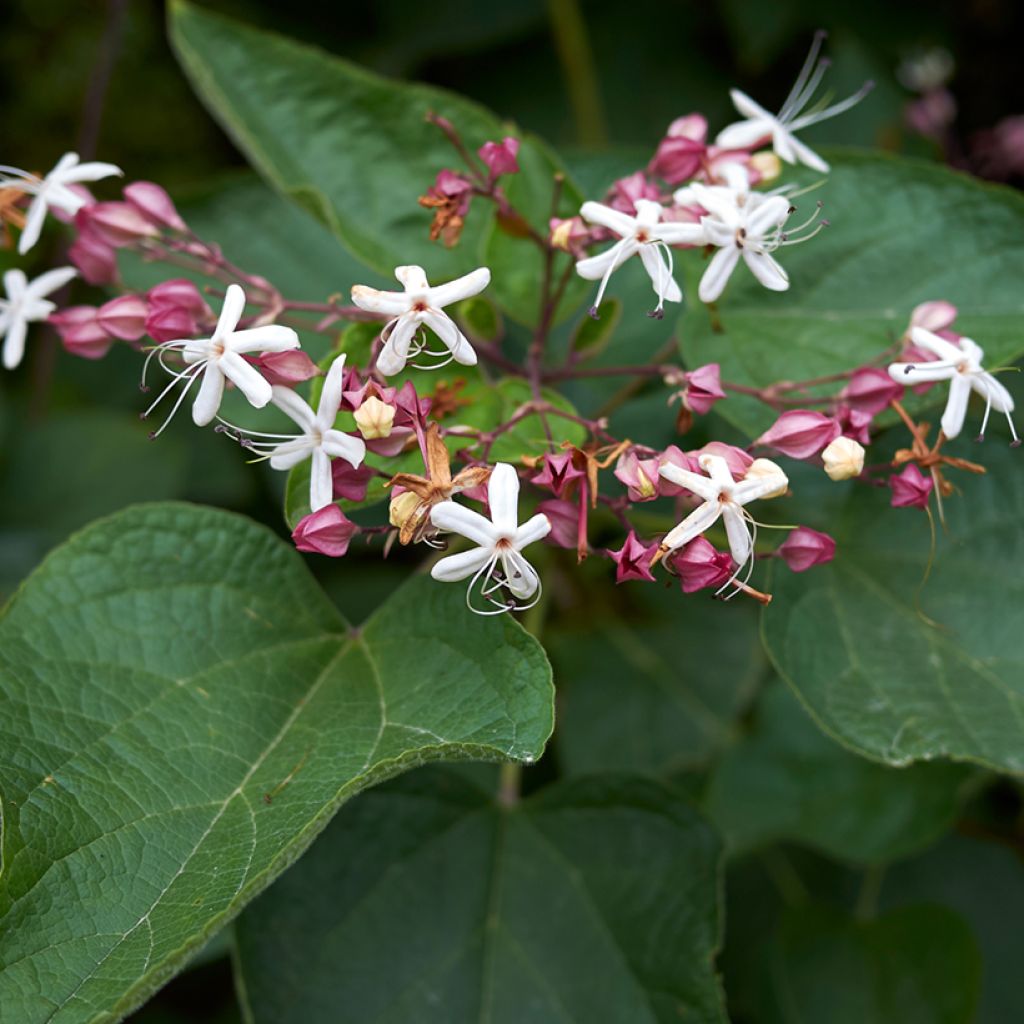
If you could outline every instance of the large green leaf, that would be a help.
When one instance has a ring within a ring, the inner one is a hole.
[[[990,440],[982,450],[988,475],[962,480],[964,491],[945,502],[948,531],[940,531],[934,567],[922,588],[930,550],[929,526],[921,511],[889,508],[887,491],[858,487],[826,526],[839,540],[835,562],[803,574],[777,573],[774,582],[775,599],[763,615],[764,638],[771,657],[822,727],[858,752],[895,765],[942,756],[973,761],[1007,771],[1024,772],[1024,655],[1016,610],[1024,599],[1022,513],[1024,509],[1024,483],[1018,453]]]
[[[895,157],[841,150],[828,152],[833,167],[824,187],[796,199],[798,221],[821,198],[832,226],[807,244],[784,248],[778,255],[793,283],[786,293],[767,292],[740,264],[719,304],[724,333],[713,333],[707,313],[695,300],[680,323],[680,348],[690,365],[720,362],[724,380],[755,386],[836,373],[877,358],[904,332],[913,306],[925,300],[948,299],[959,307],[958,329],[979,341],[991,366],[1000,366],[1024,352],[1024,337],[1020,328],[1024,302],[1019,284],[1024,268],[1024,198],[1009,189],[986,184],[935,165]],[[774,418],[769,408],[735,394],[715,409],[753,436],[761,432]]]
[[[299,855],[347,797],[411,765],[438,759],[536,759],[553,725],[550,670],[539,645],[509,618],[478,619],[466,611],[461,591],[421,578],[399,591],[357,630],[342,620],[304,568],[300,557],[266,530],[232,514],[185,505],[140,506],[93,525],[52,554],[16,595],[0,621],[0,699],[5,710],[0,761],[3,833],[0,890],[0,1006],[18,1024],[110,1021],[129,1011],[171,975],[210,935]]]
[[[960,916],[945,908],[925,905],[902,908],[875,920],[859,921],[833,910],[811,907],[786,914],[772,953],[770,978],[758,1024],[801,1024],[820,1021],[837,1024],[969,1024],[974,1018],[982,965],[970,928]]]
[[[609,604],[607,562],[596,567],[604,578],[593,580],[594,606],[585,607],[577,619],[546,632],[545,642],[560,679],[558,750],[566,771],[575,774],[615,770],[667,775],[703,765],[728,742],[734,730],[734,720],[749,698],[765,661],[757,637],[755,609],[737,603],[721,605],[704,594],[684,595],[678,589],[635,582],[626,584]]]
[[[904,857],[938,838],[953,823],[966,783],[975,773],[962,765],[944,764],[917,765],[901,770],[884,767],[853,754],[822,734],[782,684],[767,687],[759,701],[757,719],[751,734],[729,751],[715,768],[707,796],[706,808],[736,853],[780,839],[809,843],[842,860],[871,863]]]
[[[216,15],[180,0],[170,6],[170,36],[181,62],[201,98],[254,165],[275,187],[313,212],[366,264],[389,277],[397,264],[422,263],[434,281],[466,272],[480,263],[494,217],[491,205],[480,199],[473,205],[461,243],[451,250],[428,240],[430,213],[416,202],[443,167],[459,167],[459,157],[440,131],[424,119],[431,110],[451,120],[471,150],[509,131],[489,110],[439,88],[395,82],[342,59]],[[549,151],[535,139],[523,138],[519,162],[543,183],[516,188],[520,211],[537,231],[546,232],[551,203],[551,181],[560,168]],[[495,293],[513,314],[532,323],[539,305],[539,275],[524,281],[518,278],[504,281]],[[508,241],[521,260],[532,258],[530,240]],[[563,209],[578,208],[580,197],[567,182]]]
[[[484,1021],[503,1022],[621,1021],[636,1024],[724,1021],[712,959],[718,943],[718,842],[704,820],[677,796],[655,783],[609,775],[555,785],[513,807],[500,806],[490,794],[453,771],[416,772],[349,805],[302,862],[244,914],[238,924],[239,969],[251,1019],[259,1024],[339,1024]]]

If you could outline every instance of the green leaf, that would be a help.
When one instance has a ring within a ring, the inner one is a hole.
[[[598,310],[598,319],[588,316],[581,319],[572,333],[569,348],[581,358],[586,359],[598,355],[606,348],[614,335],[622,316],[623,304],[618,299],[610,298],[603,301]]]
[[[701,595],[684,596],[678,589],[634,582],[622,586],[623,602],[609,604],[606,578],[594,581],[595,605],[584,607],[576,620],[546,631],[545,643],[561,682],[558,751],[568,773],[579,774],[615,770],[667,775],[704,765],[730,740],[734,719],[750,697],[763,664],[754,609],[736,602],[726,607]]]
[[[795,222],[811,213],[819,197],[831,226],[807,244],[784,248],[777,255],[791,277],[791,289],[774,294],[761,287],[741,264],[719,304],[724,333],[712,332],[708,315],[691,293],[692,304],[679,325],[680,348],[690,366],[719,361],[724,381],[762,387],[777,381],[809,379],[850,369],[879,358],[906,329],[912,308],[925,300],[948,299],[959,307],[958,330],[974,338],[984,349],[988,366],[1004,365],[1024,352],[1020,323],[1024,308],[1016,267],[1024,265],[1024,198],[1016,191],[987,184],[932,164],[889,156],[840,150],[828,152],[833,168],[824,187],[796,199]],[[753,437],[763,431],[775,416],[765,405],[734,394],[715,409]]]
[[[926,517],[918,510],[889,508],[888,491],[857,487],[826,527],[838,540],[836,561],[801,575],[779,571],[772,582],[775,598],[763,616],[763,637],[774,663],[824,729],[860,754],[896,765],[943,756],[976,762],[1005,771],[1024,772],[1024,653],[1016,610],[1024,601],[1024,535],[1019,528],[1024,508],[1024,481],[1017,452],[990,440],[982,450],[988,474],[963,480],[964,492],[945,501],[948,531],[940,531],[936,559],[924,587],[931,537]],[[966,441],[948,446],[950,454],[971,453]]]
[[[170,5],[170,36],[177,55],[200,97],[260,173],[280,191],[311,211],[364,263],[390,278],[395,265],[422,264],[435,282],[467,272],[481,263],[494,216],[492,204],[476,198],[460,243],[450,250],[428,239],[431,214],[417,203],[443,167],[460,168],[461,160],[441,131],[424,119],[431,111],[453,122],[470,151],[510,131],[494,114],[470,101],[437,88],[393,81],[316,49],[241,24],[180,0]],[[509,193],[533,229],[546,235],[553,178],[561,170],[550,151],[537,140],[523,136],[518,158],[524,170],[507,178]],[[517,275],[498,282],[494,294],[513,315],[535,323],[539,306],[539,272],[525,279]],[[494,240],[496,270],[507,261],[523,267],[538,260],[533,242],[499,233],[502,240]],[[568,181],[564,190],[566,208],[578,209],[582,199]],[[575,300],[582,294],[574,284]]]
[[[790,840],[809,844],[841,860],[864,863],[886,862],[903,857],[931,843],[952,825],[967,782],[976,773],[954,764],[917,765],[903,770],[887,768],[854,755],[822,734],[782,684],[767,687],[759,700],[753,732],[728,752],[714,770],[704,806],[725,836],[733,854],[777,840]]]
[[[232,514],[185,505],[138,506],[90,527],[52,554],[12,600],[0,621],[0,701],[5,709],[0,759],[3,834],[0,885],[0,1006],[18,1024],[68,1024],[119,1019],[153,992],[216,930],[298,856],[346,799],[368,786],[427,759],[537,759],[553,726],[550,670],[540,646],[510,618],[478,619],[465,610],[463,593],[421,577],[400,590],[357,630],[336,613],[294,551],[261,527]]]
[[[418,772],[370,794],[346,808],[302,862],[247,911],[238,924],[239,966],[251,1020],[259,1024],[335,1024],[340,1020],[403,1024],[479,1020],[512,1024],[528,1021],[724,1022],[712,960],[718,942],[718,842],[704,820],[681,799],[656,783],[611,776],[554,785],[512,807],[498,805],[491,795],[452,771]]]
[[[759,1023],[768,1024],[793,1024],[818,1021],[839,1024],[971,1024],[978,994],[982,964],[970,929],[960,916],[945,908],[924,905],[903,908],[872,921],[859,921],[835,910],[813,907],[787,913],[772,952],[770,980]]]

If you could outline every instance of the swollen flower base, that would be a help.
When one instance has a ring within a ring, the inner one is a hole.
[[[142,377],[157,363],[169,378],[142,416],[178,392],[154,437],[162,433],[195,386],[192,421],[230,436],[257,459],[285,472],[309,464],[308,506],[293,514],[305,491],[291,487],[293,540],[300,550],[341,558],[357,540],[425,546],[435,581],[466,584],[466,603],[481,615],[523,610],[542,599],[541,568],[550,559],[608,558],[620,584],[678,579],[683,592],[772,599],[749,584],[759,559],[774,554],[795,573],[831,560],[836,541],[818,529],[760,522],[748,506],[789,493],[790,474],[762,452],[810,463],[842,486],[889,487],[894,507],[929,509],[954,493],[947,472],[983,473],[985,468],[944,448],[962,432],[973,392],[984,402],[979,440],[993,411],[1005,415],[1016,446],[1012,395],[982,364],[982,348],[954,331],[957,309],[941,297],[906,311],[910,323],[895,348],[879,336],[877,359],[825,377],[755,388],[724,380],[718,363],[687,367],[658,358],[628,366],[585,366],[593,351],[571,349],[557,366],[550,332],[573,275],[598,283],[588,312],[595,318],[618,270],[637,257],[656,295],[652,318],[685,299],[675,268],[686,260],[712,317],[741,263],[765,289],[784,293],[791,278],[776,255],[788,245],[812,241],[826,225],[818,200],[799,214],[805,191],[777,181],[784,164],[802,163],[823,174],[829,166],[794,134],[859,102],[871,86],[830,107],[810,107],[827,68],[819,35],[785,105],[774,115],[737,90],[732,100],[744,118],[709,141],[707,118],[695,113],[676,118],[646,166],[611,184],[605,195],[566,210],[561,176],[554,177],[548,222],[534,225],[510,200],[506,179],[523,172],[516,138],[485,141],[473,151],[450,120],[430,115],[461,164],[442,168],[421,197],[425,234],[454,247],[476,205],[491,204],[497,229],[538,252],[538,322],[522,358],[468,327],[463,302],[483,293],[492,279],[487,267],[432,285],[423,266],[397,266],[398,292],[352,284],[351,303],[291,301],[272,283],[231,263],[215,243],[198,237],[158,183],[130,182],[117,200],[99,201],[83,186],[121,172],[67,153],[45,177],[0,166],[0,214],[23,255],[38,241],[48,211],[74,228],[71,263],[28,280],[20,269],[6,272],[0,310],[4,366],[19,366],[30,324],[49,319],[70,353],[96,360],[118,343],[146,353]],[[675,443],[659,449],[614,434],[609,417],[587,418],[553,396],[550,387],[579,377],[615,377],[666,388],[665,410],[681,436],[736,392],[772,411],[773,422],[744,448],[714,440],[690,451]],[[269,432],[229,422],[219,414],[226,389],[236,388],[257,411],[272,405],[295,423],[294,433]],[[903,405],[905,390],[926,391],[937,383],[948,384],[947,402],[935,442]],[[120,249],[169,268],[165,281],[141,294],[117,286]],[[908,445],[880,463],[865,461],[877,416],[896,414],[911,437]],[[52,296],[78,274],[90,284],[117,287],[99,306],[79,304],[58,311]],[[494,402],[461,417],[498,372],[518,380],[520,404],[496,414]],[[375,501],[388,510],[379,525],[356,524],[343,511]],[[373,341],[350,349],[337,325],[369,323]],[[332,339],[326,357],[314,361],[300,343],[319,334]],[[451,364],[463,377],[449,378],[394,378]],[[762,541],[764,525],[793,532],[773,553]],[[797,493],[793,500],[813,517],[819,504]],[[633,507],[643,505],[646,530],[638,529]],[[199,289],[181,270],[207,282]]]

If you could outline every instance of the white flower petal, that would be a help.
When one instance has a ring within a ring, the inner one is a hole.
[[[494,556],[492,550],[488,547],[478,547],[473,549],[444,557],[434,564],[431,569],[431,576],[436,580],[444,582],[456,582],[464,579],[483,569]]]
[[[788,138],[792,154],[796,161],[821,173],[829,173],[830,167],[828,163],[809,147],[790,133]]]
[[[709,478],[669,463],[659,467],[659,474],[671,482],[690,491],[707,502],[717,501],[720,491],[719,487]]]
[[[123,172],[118,166],[108,163],[94,161],[79,164],[68,171],[59,173],[59,178],[62,183],[71,183],[94,182],[112,176],[123,176]]]
[[[940,360],[956,362],[966,359],[966,352],[958,346],[934,333],[924,328],[916,326],[911,328],[911,339],[914,345],[928,351],[937,356]]]
[[[513,543],[514,549],[519,550],[547,536],[551,529],[551,522],[544,513],[538,513],[517,529]]]
[[[580,210],[580,216],[588,222],[609,229],[622,238],[634,234],[637,228],[636,219],[607,205],[592,201],[588,201],[583,204]]]
[[[707,303],[713,302],[720,297],[740,257],[740,249],[734,246],[728,246],[718,250],[712,258],[703,275],[700,284],[698,294],[701,301]]]
[[[716,145],[727,150],[750,150],[757,147],[772,134],[774,123],[771,119],[756,118],[733,123],[720,130],[716,138]]]
[[[18,250],[19,254],[23,255],[29,252],[39,239],[47,212],[47,203],[44,195],[37,195],[32,201],[26,213],[25,224],[19,239]]]
[[[428,304],[435,309],[440,309],[450,304],[476,295],[487,287],[491,279],[491,271],[485,267],[481,267],[461,277],[441,285],[430,288],[428,294]]]
[[[789,287],[789,279],[785,271],[772,255],[745,248],[743,252],[744,261],[757,279],[763,286],[773,291],[786,291]]]
[[[26,287],[24,293],[26,300],[39,299],[48,295],[67,284],[77,276],[76,268],[69,266],[50,269],[33,280]]]
[[[292,389],[284,386],[276,385],[272,387],[271,401],[297,424],[304,433],[312,433],[316,420],[315,413],[305,400]]]
[[[774,116],[745,93],[733,87],[730,91],[730,97],[737,111],[745,118],[775,121]]]
[[[297,333],[291,328],[281,325],[266,325],[233,332],[227,342],[228,347],[233,351],[239,353],[270,352],[279,352],[297,349],[301,346]]]
[[[303,436],[278,445],[273,451],[269,460],[270,465],[274,470],[287,471],[309,458],[315,446],[309,438]]]
[[[351,298],[354,304],[360,308],[370,312],[391,316],[398,316],[409,311],[411,305],[409,296],[404,293],[383,291],[369,286],[356,285],[351,288]]]
[[[659,299],[675,302],[681,302],[683,297],[679,285],[673,278],[666,261],[660,250],[650,245],[641,245],[639,251],[640,257],[646,271],[651,280],[653,288]]]
[[[216,416],[220,406],[223,394],[225,378],[216,361],[210,360],[202,372],[203,377],[192,408],[192,415],[194,423],[201,427],[211,423]]]
[[[6,294],[11,301],[15,302],[24,296],[27,288],[27,278],[23,271],[18,268],[14,268],[5,272],[3,277]]]
[[[749,213],[746,222],[746,228],[748,236],[761,237],[770,230],[779,226],[789,217],[789,212],[791,207],[790,200],[779,194],[768,198]]]
[[[724,458],[720,456],[711,454],[703,454],[698,459],[699,463],[719,490],[731,488],[734,486],[734,479]]]
[[[707,501],[692,512],[667,534],[662,542],[662,546],[670,550],[675,550],[704,532],[718,520],[723,506],[716,500]]]
[[[752,553],[752,544],[749,527],[738,507],[727,503],[723,508],[722,515],[732,556],[738,566],[744,565]]]
[[[431,521],[439,529],[459,534],[479,545],[492,549],[499,533],[490,521],[478,513],[453,501],[445,501],[434,506],[431,511]]]
[[[438,312],[425,315],[423,321],[426,326],[430,327],[451,352],[455,361],[463,365],[471,366],[476,364],[478,360],[474,349],[456,325],[447,314]]]
[[[515,551],[507,551],[502,553],[501,559],[506,585],[515,597],[521,600],[527,599],[534,595],[541,584],[537,573],[524,556]]]
[[[788,485],[788,477],[780,470],[777,475],[769,475],[741,481],[735,484],[731,489],[732,498],[735,503],[742,506],[785,489]]]
[[[429,288],[429,283],[423,268],[417,265],[397,266],[394,271],[396,279],[400,282],[407,293],[425,293]]]
[[[385,376],[392,376],[402,371],[406,364],[411,342],[419,326],[419,322],[411,317],[403,316],[397,322],[389,334],[385,343],[377,357],[376,366],[377,370]]]
[[[575,267],[577,274],[587,280],[601,280],[606,273],[613,272],[629,259],[639,249],[639,244],[631,236],[617,242],[604,252],[578,261]]]
[[[958,373],[950,379],[949,393],[946,406],[940,422],[942,430],[946,437],[951,440],[957,437],[962,430],[971,391],[971,384],[969,378]]]
[[[310,473],[310,507],[312,512],[316,512],[330,504],[333,499],[333,482],[330,464],[330,457],[320,448],[313,449]]]
[[[514,467],[506,463],[498,463],[493,468],[488,483],[488,504],[494,528],[497,533],[510,536],[515,533],[518,527],[518,501],[520,482]]]
[[[334,359],[323,382],[316,417],[316,424],[322,432],[333,428],[341,406],[344,381],[344,373],[346,357],[343,352]]]
[[[23,357],[27,330],[27,323],[21,316],[12,318],[8,326],[3,346],[2,359],[5,369],[14,369],[19,365]]]
[[[344,459],[354,467],[360,466],[365,457],[366,447],[364,440],[337,430],[330,429],[325,432],[322,439],[322,448],[331,457]]]
[[[256,369],[241,356],[234,352],[226,351],[216,360],[210,360],[219,366],[221,373],[233,382],[255,408],[262,408],[270,402],[273,396],[272,386]]]
[[[920,383],[928,383],[949,380],[958,375],[957,367],[944,362],[933,363],[927,362],[921,363],[893,363],[888,368],[889,376],[898,383],[908,386]]]
[[[238,284],[230,284],[227,289],[218,321],[214,333],[214,337],[225,339],[234,332],[243,313],[246,301],[243,289]]]
[[[969,378],[972,386],[986,401],[990,401],[993,409],[1000,413],[1012,413],[1014,409],[1014,401],[1009,391],[991,374],[984,372],[973,375]]]
[[[702,224],[690,222],[664,222],[657,227],[654,236],[670,245],[701,245],[706,243],[706,232]]]

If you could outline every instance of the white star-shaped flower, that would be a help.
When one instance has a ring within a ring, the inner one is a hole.
[[[661,317],[664,301],[682,302],[682,292],[673,277],[672,255],[669,246],[680,244],[697,245],[706,243],[705,236],[700,224],[679,222],[662,222],[664,208],[656,201],[640,199],[634,203],[638,214],[634,217],[600,203],[589,201],[583,204],[579,214],[587,221],[605,228],[619,236],[619,240],[604,252],[578,261],[575,269],[582,278],[601,281],[599,289],[590,312],[594,316],[601,302],[611,274],[633,256],[638,254],[658,296],[657,306],[650,315]]]
[[[983,350],[971,338],[960,337],[959,346],[922,327],[913,327],[910,334],[913,344],[936,355],[938,360],[918,363],[896,363],[889,366],[888,371],[893,380],[905,385],[945,381],[949,381],[949,394],[941,422],[941,428],[946,438],[952,440],[961,432],[966,415],[970,393],[974,389],[987,403],[978,440],[984,436],[991,410],[1006,414],[1015,446],[1020,444],[1011,416],[1014,409],[1014,401],[1008,390],[990,373],[982,368]]]
[[[758,472],[739,482],[735,481],[724,458],[704,453],[698,458],[699,465],[709,475],[703,476],[668,463],[659,468],[660,475],[676,485],[683,487],[703,499],[703,503],[688,515],[664,537],[661,546],[663,553],[673,551],[705,532],[721,517],[724,522],[731,553],[739,571],[753,556],[752,519],[743,507],[752,501],[776,495],[786,489],[788,481],[784,471],[769,460],[757,460]]]
[[[538,513],[521,526],[518,522],[519,478],[513,466],[503,463],[494,465],[488,484],[488,501],[491,519],[453,501],[440,502],[431,509],[431,521],[438,529],[460,534],[479,545],[471,550],[442,558],[432,568],[431,575],[439,581],[454,582],[473,576],[467,592],[467,603],[472,610],[471,595],[478,580],[485,579],[482,595],[498,606],[496,611],[480,612],[490,614],[513,609],[521,610],[529,605],[495,601],[491,594],[504,585],[519,601],[540,600],[540,577],[521,553],[522,548],[548,535],[551,525],[546,515]],[[500,562],[501,572],[494,573]]]
[[[397,266],[394,274],[404,288],[404,292],[389,292],[362,285],[352,286],[351,299],[361,309],[393,317],[380,333],[385,343],[377,358],[376,367],[385,377],[400,373],[408,361],[426,350],[428,355],[445,357],[443,362],[428,368],[438,368],[453,360],[469,367],[477,363],[477,354],[452,319],[443,311],[444,307],[475,295],[482,291],[490,283],[490,270],[484,267],[442,285],[431,287],[421,266]],[[447,353],[426,349],[423,339],[413,344],[420,327],[429,327],[446,346]]]
[[[5,368],[13,369],[19,365],[23,356],[28,324],[44,320],[57,309],[56,305],[45,297],[69,282],[78,274],[74,267],[61,267],[46,272],[30,282],[19,268],[10,270],[3,275],[6,297],[0,300],[0,334],[4,335],[2,361]]]
[[[780,230],[792,211],[789,199],[780,194],[762,193],[750,190],[746,172],[737,165],[728,165],[728,185],[708,186],[696,183],[681,189],[674,198],[678,201],[699,203],[709,214],[700,220],[707,243],[719,247],[702,276],[698,293],[702,302],[714,302],[722,293],[741,257],[761,284],[772,291],[783,291],[789,288],[788,275],[771,254],[790,239]]]
[[[25,226],[19,240],[18,250],[21,255],[27,253],[39,238],[48,209],[53,207],[73,217],[87,201],[68,186],[96,181],[114,175],[123,175],[122,170],[113,164],[98,162],[80,163],[78,153],[70,152],[65,154],[51,171],[43,179],[18,168],[0,165],[0,187],[14,187],[34,196],[26,214]]]
[[[143,381],[150,360],[155,356],[174,379],[143,414],[143,418],[149,415],[169,391],[183,382],[182,390],[169,415],[154,437],[166,427],[196,380],[201,377],[202,381],[192,409],[194,424],[204,427],[216,417],[222,400],[226,380],[232,381],[254,407],[261,408],[269,403],[273,394],[271,385],[243,355],[260,352],[279,352],[299,348],[299,338],[293,329],[279,325],[266,325],[240,330],[236,329],[244,311],[246,300],[243,288],[232,283],[227,290],[221,312],[212,336],[207,339],[177,339],[158,344],[147,358],[143,373]],[[187,366],[183,372],[173,369],[164,362],[164,354],[178,350]]]
[[[795,137],[795,132],[842,113],[859,103],[874,86],[869,81],[856,93],[841,102],[822,108],[807,109],[830,63],[826,58],[817,58],[826,33],[818,32],[804,65],[786,101],[778,114],[771,114],[739,89],[731,89],[730,95],[736,109],[746,119],[728,126],[717,135],[716,145],[731,150],[751,150],[770,138],[774,152],[779,158],[790,164],[801,163],[822,173],[828,172],[830,166],[821,157]]]
[[[242,442],[243,446],[258,453],[261,458],[268,459],[272,468],[287,471],[311,457],[310,488],[310,512],[316,512],[333,502],[333,482],[330,464],[332,458],[342,458],[357,468],[365,458],[366,446],[363,439],[333,428],[341,406],[344,380],[345,355],[341,354],[333,362],[324,380],[316,411],[292,389],[277,385],[272,388],[272,402],[295,422],[302,432],[294,435],[259,433],[225,423],[224,428]]]

